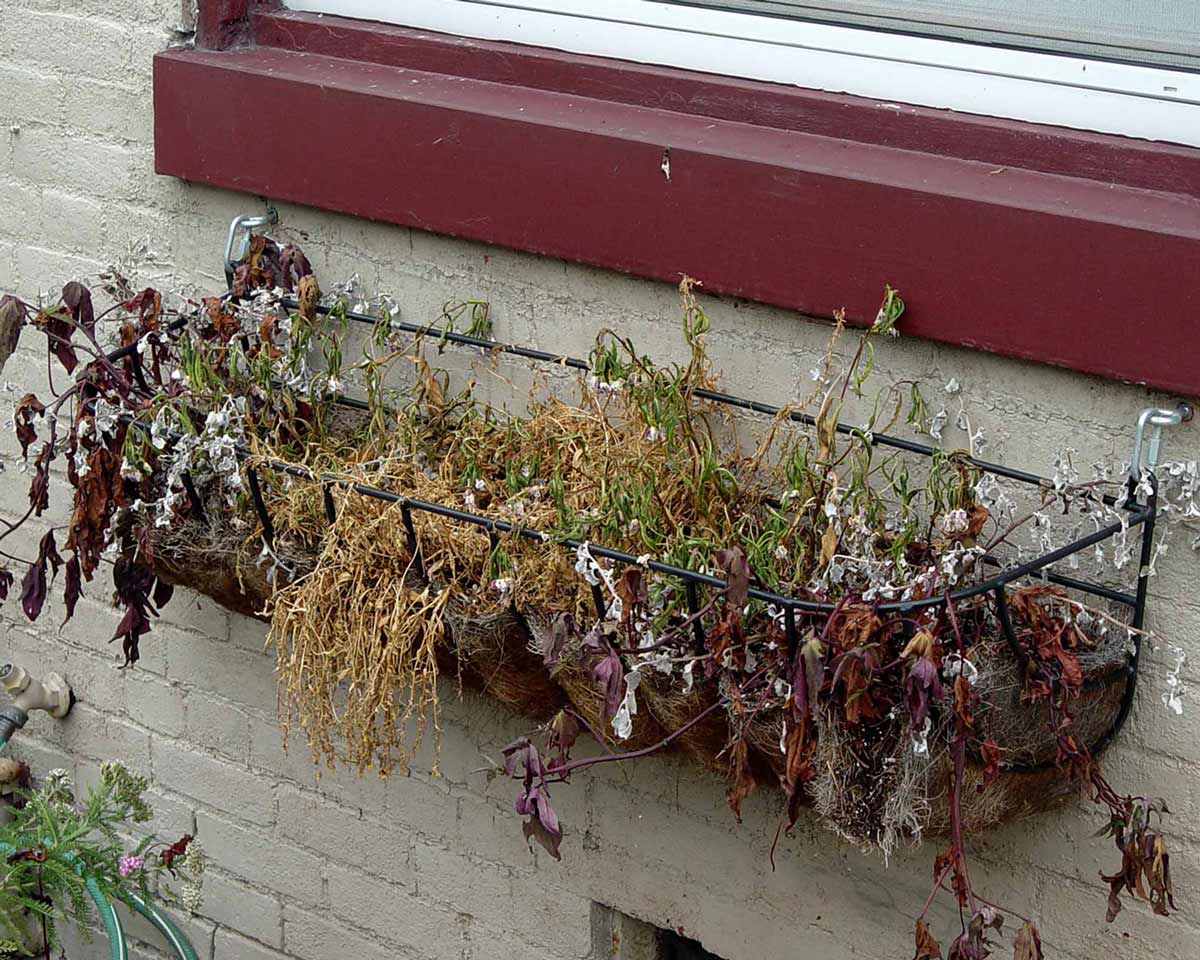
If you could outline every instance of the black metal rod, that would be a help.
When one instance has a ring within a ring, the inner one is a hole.
[[[139,341],[136,340],[124,346],[106,354],[106,359],[112,363],[125,358],[137,352]],[[165,332],[173,332],[181,328],[186,324],[188,318],[184,316],[179,316],[166,325]],[[227,293],[219,299],[227,299],[230,295]]]
[[[151,388],[146,380],[140,353],[135,349],[128,354],[129,364],[134,378],[139,388],[148,394],[152,393]]]
[[[1130,515],[1125,524],[1114,523],[1047,554],[1004,571],[998,576],[947,595],[939,595],[912,601],[896,601],[880,605],[879,611],[904,613],[943,606],[949,600],[954,602],[979,596],[1044,568],[1076,552],[1116,535],[1120,530],[1146,522],[1147,514],[1144,507]],[[344,485],[360,494],[389,502],[406,503],[415,509],[504,533],[511,533],[544,542],[553,540],[568,549],[579,549],[586,541],[566,537],[555,538],[546,533],[501,520],[409,497],[375,487],[329,475],[319,477],[307,469],[281,461],[264,461],[269,468],[309,480],[325,480]],[[591,555],[624,563],[644,566],[651,570],[701,585],[722,589],[728,586],[727,581],[714,576],[654,560],[639,564],[639,558],[623,551],[587,543]],[[830,613],[837,607],[834,603],[803,600],[752,587],[747,594],[752,598],[812,613]]]
[[[607,613],[606,605],[602,591],[598,583],[591,583],[591,593],[595,609],[600,620],[606,619]]]
[[[426,581],[426,572],[410,508],[407,503],[401,503],[402,522],[405,529],[407,543],[417,575],[422,581]]]
[[[590,370],[590,364],[583,359],[533,349],[509,343],[502,343],[442,329],[432,325],[419,325],[397,320],[387,320],[389,328],[422,336],[436,337],[447,342],[479,348],[486,351],[510,355],[584,371]],[[870,443],[931,457],[942,450],[933,446],[885,434],[877,434],[860,427],[837,423],[836,432],[846,435],[870,436]],[[783,413],[783,408],[718,391],[698,387],[692,393],[696,397],[772,417]],[[964,455],[961,460],[982,471],[1034,486],[1053,486],[1053,481],[1035,474]],[[381,318],[346,310],[344,315],[348,320],[374,325],[381,323]],[[813,427],[816,423],[816,417],[797,411],[787,411],[792,421]],[[284,298],[280,303],[289,309],[298,309],[299,303],[293,298]],[[316,312],[323,314],[331,313],[333,308],[319,305]],[[1114,497],[1105,496],[1103,501],[1111,505],[1116,502]]]
[[[995,603],[998,619],[1003,634],[1011,652],[1021,667],[1022,684],[1028,675],[1028,660],[1018,641],[1008,606],[1006,592],[1004,586],[998,586],[994,592]]]
[[[253,467],[248,466],[246,471],[252,500],[255,509],[263,528],[263,538],[269,548],[274,550],[274,528],[263,498],[257,472]]]
[[[1042,576],[1048,581],[1060,586],[1097,596],[1125,606],[1135,607],[1137,603],[1135,595],[1099,584],[1086,581],[1060,574],[1043,571]],[[990,555],[982,558],[982,562],[989,566],[1003,569],[1004,564],[999,558]]]
[[[335,505],[333,500],[332,491],[332,485],[326,482],[322,484],[323,505],[327,521],[331,525],[335,523],[337,518]]]
[[[385,322],[390,329],[411,333],[420,336],[431,336],[454,344],[476,347],[487,352],[501,353],[586,371],[591,368],[585,360],[511,344],[501,343],[491,340],[458,333],[429,324],[423,325],[392,319]],[[348,320],[374,325],[379,323],[381,318],[346,310],[345,316]],[[299,303],[293,298],[283,298],[281,304],[290,309],[298,309]],[[334,309],[323,305],[316,308],[319,314],[329,314]]]
[[[1126,684],[1117,714],[1110,729],[1092,748],[1093,753],[1100,752],[1113,742],[1123,727],[1132,709],[1136,692],[1149,583],[1149,568],[1153,558],[1158,488],[1157,478],[1150,474],[1151,489],[1144,508],[1148,516],[1142,527],[1136,601],[1131,622],[1134,631],[1132,635],[1132,649],[1128,657]]]
[[[207,523],[207,518],[205,508],[196,488],[190,472],[185,470],[181,475],[181,480],[195,516],[198,521],[202,523]]]
[[[784,616],[785,636],[787,644],[789,663],[795,658],[799,643],[795,619],[795,610],[790,605],[784,608]]]

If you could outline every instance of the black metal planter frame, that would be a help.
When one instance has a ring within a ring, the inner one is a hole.
[[[1045,580],[1131,609],[1132,645],[1124,670],[1126,681],[1118,712],[1109,730],[1089,748],[1096,754],[1112,743],[1128,718],[1136,691],[1157,508],[1157,483],[1150,473],[1150,493],[1142,502],[1137,499],[1137,479],[1131,476],[1124,509],[1129,512],[1124,522],[1115,522],[1027,562],[1005,568],[999,558],[984,556],[983,563],[1003,569],[992,578],[940,596],[879,604],[878,611],[904,614],[986,595],[993,597],[1001,630],[1019,664],[1025,662],[1010,615],[1006,590],[1010,583],[1039,574]],[[336,520],[331,488],[340,486],[363,496],[399,505],[415,568],[423,577],[424,567],[412,517],[415,510],[479,528],[493,538],[499,533],[560,544],[564,549],[578,550],[586,541],[553,535],[486,515],[409,497],[400,493],[312,471],[283,461],[269,460],[262,465],[283,475],[323,484],[326,519]],[[1139,569],[1134,593],[1049,571],[1048,567],[1133,527],[1140,528]],[[586,372],[591,370],[586,360],[448,331],[434,326],[389,320],[390,329],[445,342]],[[642,561],[627,552],[586,542],[591,555],[621,564],[636,565],[682,581],[691,614],[700,611],[699,588],[725,589],[727,582],[719,577],[655,560]],[[787,641],[793,653],[798,640],[797,614],[832,614],[838,605],[784,595],[752,586],[748,596],[777,606],[783,613]],[[859,436],[869,443],[927,457],[943,452],[932,446],[839,423],[836,428],[840,434]],[[961,460],[980,471],[1039,488],[1053,488],[1053,481],[1028,472],[962,455]],[[783,411],[779,407],[713,390],[696,389],[695,397],[774,418]],[[274,530],[255,467],[246,467],[252,503],[262,525],[264,542],[274,546]],[[261,226],[270,218],[238,218],[231,226],[226,255],[227,276],[232,280],[232,246],[237,227]],[[109,353],[109,360],[129,359],[138,375],[140,362],[135,344]],[[185,490],[198,516],[203,517],[203,505],[190,478],[184,475]],[[346,320],[375,326],[380,318],[346,310]],[[1191,408],[1182,404],[1178,411],[1154,411],[1160,415],[1174,415],[1173,423],[1191,419]],[[815,427],[815,417],[791,410],[787,415],[796,423]],[[603,619],[607,606],[598,586],[592,587],[598,615]],[[358,399],[339,397],[337,404],[365,411],[369,406]],[[1146,411],[1139,426],[1136,460],[1140,454],[1142,429],[1151,411]],[[288,297],[281,306],[294,311],[300,305]],[[1117,498],[1107,494],[1101,498],[1106,505],[1116,506]],[[318,306],[318,313],[328,314],[332,308]],[[698,616],[694,628],[702,630]],[[185,323],[182,317],[172,327]]]
[[[1125,667],[1125,690],[1111,728],[1090,749],[1097,754],[1115,739],[1128,717],[1135,696],[1157,506],[1157,484],[1152,480],[1152,493],[1141,503],[1135,498],[1136,482],[1130,478],[1126,523],[1115,522],[1030,561],[1006,568],[992,578],[940,596],[879,604],[878,611],[905,614],[989,594],[995,601],[998,621],[1015,658],[1025,663],[1008,608],[1006,588],[1015,581],[1040,573],[1050,582],[1131,608],[1132,649]],[[325,489],[325,511],[331,523],[335,518],[330,486],[344,486],[363,496],[398,505],[417,572],[423,576],[424,568],[411,512],[428,512],[451,521],[477,526],[490,535],[505,534],[543,541],[553,540],[567,550],[578,550],[586,541],[562,537],[474,512],[418,499],[384,489],[313,472],[283,461],[267,460],[264,466],[288,476],[321,483]],[[1134,594],[1049,571],[1050,566],[1132,527],[1140,528],[1139,572]],[[584,360],[392,319],[390,329],[449,343],[587,372],[591,366]],[[591,555],[622,564],[637,565],[682,581],[690,612],[694,615],[700,610],[699,587],[722,589],[728,584],[719,577],[655,560],[642,561],[627,552],[587,542]],[[832,614],[838,604],[800,599],[751,586],[748,596],[777,606],[782,612],[790,653],[798,642],[797,613]],[[965,455],[959,459],[980,471],[1041,488],[1053,488],[1050,479]],[[713,390],[696,389],[695,397],[774,418],[782,412],[779,407]],[[869,443],[927,457],[940,453],[938,448],[886,434],[871,434]],[[273,528],[255,469],[246,468],[251,496],[268,544],[273,545]],[[379,318],[346,310],[346,320],[375,326]],[[607,606],[598,586],[592,586],[598,617],[604,618]],[[815,417],[791,410],[788,415],[794,422],[815,427]],[[836,429],[840,434],[866,437],[865,430],[839,423]],[[365,410],[365,402],[340,397],[343,405]],[[1101,499],[1110,507],[1118,503],[1116,498],[1108,494]],[[296,310],[298,302],[288,297],[282,306]],[[984,563],[1000,566],[1000,560],[987,556]],[[318,313],[329,314],[330,308],[318,307]],[[697,617],[694,628],[703,629]]]

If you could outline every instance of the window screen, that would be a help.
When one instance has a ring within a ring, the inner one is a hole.
[[[676,0],[666,0],[674,4],[748,12],[1027,49],[1072,54],[1126,62],[1171,66],[1200,70],[1200,0],[885,0]]]

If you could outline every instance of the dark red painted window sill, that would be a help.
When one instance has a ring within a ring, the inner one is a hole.
[[[163,174],[675,282],[683,272],[703,280],[708,290],[826,316],[843,307],[853,321],[872,319],[885,282],[901,288],[909,305],[904,333],[1050,363],[1197,396],[1200,390],[1200,154],[1198,150],[915,108],[898,109],[855,98],[312,15],[267,12],[221,25],[221,37],[249,44],[225,50],[172,49],[155,58],[156,169]]]

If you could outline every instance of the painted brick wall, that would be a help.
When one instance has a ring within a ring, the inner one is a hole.
[[[782,846],[774,872],[766,859],[780,811],[775,797],[754,797],[741,828],[728,815],[720,786],[677,759],[656,760],[584,777],[555,795],[568,832],[561,865],[526,849],[507,789],[474,772],[526,726],[487,701],[446,690],[440,777],[431,777],[432,753],[426,749],[408,776],[360,781],[340,770],[315,781],[302,743],[284,753],[274,717],[272,662],[262,651],[264,628],[186,592],[176,596],[135,670],[120,671],[108,639],[117,620],[97,580],[71,623],[60,629],[58,607],[30,626],[9,603],[2,609],[4,658],[67,675],[82,701],[65,724],[35,718],[13,747],[40,771],[63,765],[87,784],[104,758],[118,757],[152,776],[161,829],[197,833],[214,861],[205,910],[186,924],[204,958],[257,960],[402,957],[566,960],[612,952],[607,927],[594,923],[593,901],[684,931],[727,959],[908,956],[910,917],[924,899],[932,847],[901,851],[889,867],[840,843],[810,818]],[[152,174],[150,60],[155,51],[187,37],[187,4],[166,0],[7,0],[0,8],[0,287],[30,297],[140,251],[142,279],[212,290],[220,283],[220,248],[231,216],[261,208],[258,200],[157,178]],[[1142,696],[1128,730],[1107,761],[1117,783],[1166,795],[1176,813],[1170,825],[1183,913],[1166,923],[1134,908],[1106,927],[1097,870],[1111,866],[1111,847],[1090,838],[1096,819],[1084,803],[993,832],[975,850],[978,888],[1040,920],[1053,957],[1192,958],[1200,936],[1193,905],[1200,875],[1200,707],[1172,718],[1159,701],[1169,657],[1161,650],[1148,656]],[[613,325],[659,356],[677,349],[673,290],[592,270],[299,208],[283,208],[284,228],[301,241],[327,281],[359,272],[367,288],[395,293],[409,318],[432,319],[448,298],[480,295],[493,303],[497,337],[582,353],[598,326]],[[878,357],[881,378],[959,379],[968,415],[990,437],[992,456],[1042,471],[1052,471],[1054,454],[1070,445],[1083,461],[1124,456],[1138,409],[1172,399],[1074,374],[901,339]],[[714,359],[734,389],[780,401],[806,393],[807,376],[828,335],[826,326],[752,305],[712,302]],[[1200,606],[1193,589],[1197,558],[1181,546],[1166,558],[1154,583],[1150,625],[1200,660]],[[25,389],[45,390],[45,364],[31,343],[9,362],[2,387],[5,413]],[[0,512],[9,519],[23,512],[26,485],[10,430],[4,430]],[[1200,428],[1170,435],[1170,454],[1200,456]],[[42,525],[8,539],[4,548],[26,557]],[[98,946],[79,945],[71,957],[98,956]]]

